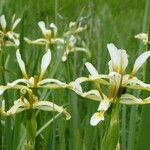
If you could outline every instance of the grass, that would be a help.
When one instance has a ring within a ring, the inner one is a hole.
[[[148,1],[141,0],[138,2],[135,0],[131,1],[129,0],[125,1],[119,0],[110,1],[82,0],[43,0],[39,1],[35,0],[30,1],[18,0],[0,0],[0,14],[5,14],[8,21],[14,13],[18,17],[23,18],[21,24],[17,27],[17,31],[21,33],[21,43],[20,48],[23,58],[26,63],[27,71],[30,75],[37,74],[39,70],[41,57],[44,53],[45,48],[41,46],[34,46],[27,44],[22,40],[24,36],[33,39],[39,38],[41,34],[37,24],[38,21],[43,20],[47,23],[54,22],[59,28],[58,34],[61,34],[66,29],[67,25],[70,21],[75,21],[82,16],[87,16],[87,22],[88,28],[86,32],[81,35],[86,42],[91,53],[91,57],[87,57],[84,53],[76,53],[71,55],[66,63],[61,63],[61,58],[63,51],[57,52],[56,48],[52,52],[52,63],[48,69],[46,76],[49,77],[53,77],[62,81],[69,82],[83,75],[88,77],[88,73],[83,64],[87,61],[91,62],[98,69],[100,73],[108,73],[108,63],[109,58],[106,45],[111,42],[116,44],[115,45],[128,51],[130,64],[127,71],[130,71],[135,60],[139,54],[145,50],[143,43],[135,39],[133,36],[143,31],[148,32],[149,22],[149,5]],[[38,132],[43,126],[47,125],[36,138],[35,147],[36,150],[81,150],[112,150],[109,148],[101,148],[102,139],[108,125],[111,113],[106,114],[106,121],[93,128],[89,123],[91,115],[97,110],[98,103],[78,96],[74,92],[64,89],[62,90],[50,90],[37,91],[41,99],[43,100],[47,99],[61,105],[66,106],[72,116],[71,120],[67,121],[65,120],[64,115],[60,115],[51,123],[51,118],[58,114],[41,111],[37,113],[37,126]],[[135,149],[144,150],[149,148],[149,142],[145,139],[149,139],[150,134],[147,132],[150,130],[148,115],[150,111],[150,106],[137,106],[139,107],[121,105],[120,109],[121,115],[120,119],[121,123],[120,136],[119,140],[121,150],[131,150]],[[27,114],[25,112],[16,115],[12,117],[4,118],[1,115],[1,128],[0,132],[1,138],[0,149],[5,150],[20,150],[25,138],[26,131],[23,125],[25,124]],[[22,76],[17,64],[15,56],[16,48],[6,48],[4,55],[4,62],[10,53],[10,57],[5,65],[4,80],[2,77],[3,72],[1,70],[1,84],[10,82]],[[6,102],[6,107],[9,108],[17,98],[19,93],[12,91],[7,91],[1,99],[5,98]],[[148,61],[146,68],[140,70],[138,75],[141,80],[144,73],[139,74],[146,71],[145,80],[149,84],[149,63]],[[89,90],[93,85],[88,85]],[[141,93],[144,94],[149,96],[149,93]],[[105,141],[109,142],[106,137]]]

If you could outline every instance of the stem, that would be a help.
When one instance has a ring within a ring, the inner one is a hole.
[[[34,110],[28,110],[27,114],[25,115],[27,115],[25,124],[26,128],[26,139],[24,145],[24,149],[27,150],[34,150],[35,142],[36,135],[37,125],[36,117],[33,111]]]
[[[113,107],[111,117],[110,123],[108,128],[107,129],[107,130],[104,135],[102,142],[101,147],[102,150],[115,150],[119,139],[119,119],[120,105],[119,103],[115,103],[114,105],[113,103]]]

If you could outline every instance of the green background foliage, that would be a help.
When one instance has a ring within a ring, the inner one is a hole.
[[[35,46],[27,44],[23,41],[23,37],[28,37],[31,39],[36,39],[42,35],[36,22],[43,20],[48,24],[53,21],[58,27],[58,35],[61,35],[65,30],[70,21],[75,21],[82,16],[87,16],[86,22],[88,26],[88,30],[80,35],[86,42],[91,53],[91,57],[87,57],[84,53],[80,53],[70,54],[68,61],[65,63],[60,62],[63,51],[58,51],[54,46],[52,50],[52,62],[45,77],[53,77],[62,81],[69,82],[82,75],[89,76],[84,64],[87,61],[91,62],[99,71],[99,73],[108,73],[108,63],[109,57],[106,45],[111,42],[115,44],[119,48],[126,49],[129,56],[129,65],[127,71],[131,71],[134,61],[140,53],[146,50],[142,42],[134,38],[134,35],[143,32],[148,32],[149,22],[149,0],[142,0],[138,1],[134,0],[127,0],[125,1],[119,0],[38,0],[0,0],[0,15],[5,14],[7,20],[10,20],[13,14],[22,18],[22,22],[17,26],[17,32],[21,34],[21,42],[20,49],[26,64],[27,72],[31,75],[37,74],[39,71],[41,58],[44,53],[45,48],[42,46]],[[91,116],[97,109],[99,103],[78,96],[71,91],[65,89],[61,90],[39,90],[38,93],[41,100],[49,100],[61,105],[66,106],[72,116],[71,120],[66,121],[64,116],[60,115],[57,119],[47,126],[36,138],[35,149],[40,150],[100,150],[104,134],[107,129],[107,125],[110,119],[110,113],[108,112],[106,116],[105,122],[101,123],[96,127],[92,127],[89,122]],[[120,136],[119,141],[121,150],[146,150],[150,149],[149,143],[150,135],[149,131],[150,127],[150,121],[149,117],[150,111],[150,106],[129,106],[121,105],[120,110]],[[5,150],[20,150],[24,140],[26,132],[23,126],[26,117],[24,112],[11,117],[5,118],[1,117],[1,138],[0,149]],[[4,80],[1,79],[1,84],[10,82],[22,76],[15,57],[16,48],[5,48],[5,56],[10,55],[4,70],[0,69],[0,73],[5,72]],[[40,111],[37,116],[37,129],[39,129],[51,119],[57,113],[44,112]],[[4,95],[1,99],[5,98],[6,102],[6,108],[10,107],[18,96],[18,92],[10,91],[4,93]],[[138,77],[145,80],[149,83],[149,77],[150,73],[145,70],[149,70],[150,63],[148,62],[146,67],[139,70]],[[139,93],[138,91],[137,95],[148,95],[150,93]],[[89,90],[94,85],[86,85]],[[109,137],[110,142],[111,145],[111,137]],[[111,132],[119,132],[115,130]]]

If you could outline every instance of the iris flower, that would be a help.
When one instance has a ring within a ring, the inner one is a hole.
[[[31,89],[29,89],[25,88],[27,89],[22,89],[20,90],[21,96],[20,98],[14,101],[14,105],[7,111],[5,111],[5,102],[3,99],[1,110],[0,108],[0,112],[5,116],[8,116],[16,114],[21,112],[25,110],[32,109],[36,109],[46,111],[52,111],[56,112],[63,113],[66,115],[66,120],[69,120],[71,117],[69,113],[61,106],[59,106],[52,102],[48,101],[40,101],[33,93]]]
[[[125,50],[121,49],[117,49],[114,44],[108,44],[107,46],[111,59],[108,64],[109,64],[109,74],[107,75],[103,74],[99,74],[92,64],[88,62],[85,64],[90,74],[89,78],[83,77],[81,77],[70,83],[70,89],[74,90],[75,92],[81,96],[85,97],[95,100],[101,101],[98,108],[97,112],[93,114],[90,121],[91,125],[96,126],[99,122],[104,120],[104,114],[108,109],[111,105],[113,103],[133,104],[150,104],[150,97],[144,99],[138,98],[137,98],[133,95],[127,93],[127,89],[134,89],[145,90],[150,91],[150,84],[147,84],[143,82],[136,77],[135,76],[136,73],[148,58],[150,55],[150,51],[147,51],[143,53],[137,58],[135,62],[132,70],[130,74],[124,74],[126,68],[128,64],[128,60],[127,55]],[[91,81],[95,83],[97,90],[92,90],[84,93],[80,84],[83,82],[87,82],[85,81]],[[105,95],[101,88],[101,84],[108,85],[108,96]],[[90,93],[92,92],[92,99],[91,95],[85,96],[85,93]]]
[[[39,23],[38,21],[38,25],[41,30],[41,31],[43,35],[43,37],[36,40],[30,40],[27,38],[25,38],[25,41],[31,44],[45,45],[56,44],[64,44],[64,39],[62,38],[58,38],[57,36],[57,32],[58,30],[55,24],[53,23],[52,22],[49,26],[49,28],[46,28],[45,22],[44,21],[40,21]]]
[[[133,36],[136,38],[142,40],[145,45],[148,45],[146,44],[150,43],[150,41],[148,39],[148,34],[146,33],[140,33],[140,34]]]
[[[82,26],[80,22],[70,22],[69,26],[69,30],[68,31],[64,33],[65,46],[65,50],[63,56],[62,55],[62,60],[64,63],[67,59],[67,57],[70,53],[74,52],[78,52],[78,51],[87,53],[88,55],[89,53],[88,49],[87,47],[83,40],[82,40],[78,34],[81,32],[85,31],[87,28],[87,26]],[[78,44],[79,43],[81,44]]]
[[[11,26],[9,30],[8,29],[5,17],[3,14],[1,17],[0,15],[0,24],[1,28],[0,29],[0,47],[4,45],[7,46],[19,46],[19,34],[14,32],[14,30],[17,26],[21,20],[22,19],[18,18],[15,20],[15,16],[13,16],[12,21],[12,22]]]
[[[66,47],[64,53],[62,57],[62,61],[65,62],[67,60],[67,56],[71,53],[74,52],[78,52],[78,51],[82,52],[86,52],[87,54],[88,50],[87,48],[79,47],[77,45],[77,41],[76,37],[72,35],[68,40],[67,42],[66,40]]]
[[[51,52],[49,48],[46,53],[43,56],[41,62],[41,70],[39,76],[35,75],[29,78],[28,73],[27,75],[25,64],[21,57],[21,55],[19,49],[16,51],[16,55],[17,61],[23,75],[23,78],[18,79],[10,83],[9,83],[5,86],[0,86],[0,95],[7,89],[16,89],[29,88],[44,88],[51,89],[64,88],[66,85],[66,83],[64,83],[56,79],[50,78],[43,79],[43,77],[51,61]]]

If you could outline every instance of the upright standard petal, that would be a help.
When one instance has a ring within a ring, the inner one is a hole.
[[[118,73],[123,74],[128,64],[128,60],[127,55],[125,50],[119,50],[118,53],[119,51],[119,55],[118,62],[119,60],[118,67]]]
[[[0,23],[3,31],[4,30],[5,32],[6,29],[6,24],[7,26],[6,21],[6,20],[4,15],[3,14],[0,18]]]
[[[85,65],[92,77],[93,76],[97,76],[98,74],[97,70],[96,70],[92,64],[88,62],[86,62]]]
[[[57,28],[55,24],[53,23],[51,23],[50,26],[50,28],[52,28],[54,33],[54,37],[56,37],[58,29]]]
[[[114,69],[112,70],[117,72],[118,64],[119,53],[117,48],[116,48],[114,44],[110,43],[111,44],[107,44],[107,47],[111,58],[111,62],[112,66],[111,68],[112,68]]]
[[[47,29],[46,29],[44,21],[40,21],[39,23],[38,21],[38,26],[39,26],[43,34],[45,35]]]
[[[18,18],[17,21],[16,19],[12,26],[12,30],[14,30],[19,23],[20,23],[21,19],[22,18]]]
[[[138,70],[145,62],[150,56],[150,51],[147,51],[143,53],[136,59],[132,72],[131,73],[132,76],[134,76],[134,75]]]
[[[18,63],[23,75],[27,80],[28,78],[28,74],[27,76],[25,65],[21,57],[21,55],[19,49],[16,51],[16,56]]]
[[[43,55],[41,63],[41,71],[40,78],[41,80],[47,68],[50,63],[51,59],[51,52],[49,48],[46,53]]]

